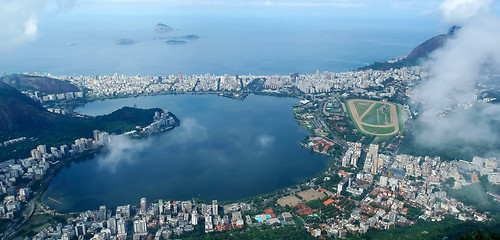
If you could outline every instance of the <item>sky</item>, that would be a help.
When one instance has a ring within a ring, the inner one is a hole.
[[[292,16],[327,15],[336,15],[346,17],[354,17],[358,18],[373,17],[385,18],[390,17],[404,17],[424,14],[430,14],[438,6],[439,1],[431,0],[423,3],[418,1],[409,0],[404,2],[392,0],[315,0],[308,1],[300,0],[168,0],[164,1],[154,0],[144,0],[140,1],[126,0],[107,0],[103,1],[89,0],[81,0],[76,5],[86,9],[95,13],[102,11],[107,12],[112,9],[118,10],[115,14],[142,14],[144,10],[146,14],[151,14],[169,12],[172,14],[184,14],[194,13],[204,15],[220,14],[229,15],[257,16],[261,15]]]

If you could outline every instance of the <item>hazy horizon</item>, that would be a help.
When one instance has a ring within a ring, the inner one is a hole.
[[[4,36],[0,49],[0,71],[9,74],[23,72],[36,72],[71,75],[107,75],[116,73],[128,75],[166,75],[181,72],[185,74],[248,74],[261,75],[298,73],[312,73],[317,70],[339,72],[353,70],[373,62],[388,60],[408,53],[415,47],[429,38],[447,31],[449,25],[443,23],[435,10],[440,1],[398,3],[394,1],[313,1],[309,2],[291,1],[129,1],[110,0],[106,1],[41,1],[31,7],[31,0],[26,0],[24,8],[13,3],[7,4],[0,22],[12,14],[7,9],[23,11],[12,18],[6,28],[0,31],[0,36]],[[167,39],[191,34],[200,36],[199,40],[191,40],[185,45],[169,45],[163,42]],[[157,23],[164,23],[175,29],[170,33],[155,33],[154,28]],[[129,45],[118,45],[113,42],[123,38],[132,39],[137,43]]]

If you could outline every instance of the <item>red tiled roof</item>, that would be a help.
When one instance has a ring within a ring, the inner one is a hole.
[[[476,174],[474,173],[472,173],[471,176],[474,183],[479,183],[480,182]]]
[[[328,191],[320,187],[316,190],[322,192],[324,193]]]
[[[310,208],[303,204],[298,204],[300,205],[293,206],[300,209],[296,211],[297,214],[302,215],[310,215],[314,213],[314,210]]]
[[[325,201],[322,203],[326,206],[333,203],[335,201],[333,199],[329,199]]]
[[[264,211],[265,214],[269,214],[269,215],[273,213],[273,210],[270,208],[265,210]]]

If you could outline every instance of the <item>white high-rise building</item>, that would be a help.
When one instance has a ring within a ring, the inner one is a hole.
[[[100,144],[102,145],[106,145],[106,144],[110,143],[111,139],[110,135],[108,134],[110,133],[105,132],[101,132],[99,135]]]
[[[101,131],[97,130],[94,130],[93,133],[94,140],[98,143],[100,143],[100,135]]]
[[[218,215],[218,205],[217,200],[213,200],[212,203],[212,214],[214,215]]]
[[[69,154],[69,149],[67,145],[62,145],[61,147],[60,145],[60,150],[62,155],[66,155]]]
[[[164,213],[164,209],[163,200],[160,199],[159,202],[158,207],[159,205],[159,213],[162,214]]]
[[[117,222],[117,231],[118,235],[123,235],[125,234],[126,236],[125,220],[123,219],[119,219]]]
[[[138,234],[147,233],[147,228],[146,221],[144,220],[138,220],[134,221],[134,233]]]
[[[191,224],[195,226],[198,225],[198,215],[196,210],[194,211],[193,212],[191,218]]]
[[[56,147],[51,147],[50,149],[53,156],[57,158],[60,158],[61,156],[61,155],[59,151]]]
[[[86,147],[84,139],[77,139],[76,141],[75,139],[75,144],[77,147],[77,151],[80,152],[80,153],[85,151],[86,149]]]
[[[48,152],[47,151],[46,145],[39,145],[37,146],[38,152],[39,150],[42,154],[42,155]]]
[[[32,158],[37,159],[41,159],[42,157],[42,153],[37,149],[33,149],[32,151],[31,149],[31,154]]]
[[[99,220],[103,220],[101,221],[107,220],[107,210],[106,206],[100,206],[99,210],[98,215]]]
[[[351,157],[353,153],[351,149],[349,149],[349,151],[348,149],[342,159],[342,167],[347,167],[350,162],[351,158]]]
[[[147,202],[146,198],[141,198],[140,203],[140,214],[144,215],[145,214],[147,213]]]
[[[117,207],[116,212],[116,218],[118,219],[122,219],[120,218],[126,219],[130,218],[130,205],[123,205],[125,206],[121,206]]]
[[[82,236],[86,234],[86,228],[84,223],[78,223],[75,227],[75,235],[78,236]]]
[[[107,226],[111,231],[112,234],[116,234],[117,232],[117,222],[115,218],[111,217],[107,222]]]

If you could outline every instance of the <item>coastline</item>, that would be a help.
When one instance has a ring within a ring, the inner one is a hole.
[[[100,145],[94,148],[90,148],[81,153],[78,153],[61,158],[54,161],[50,161],[48,171],[40,181],[31,181],[27,186],[34,189],[33,195],[27,205],[28,209],[21,208],[22,211],[28,210],[27,214],[23,216],[21,223],[18,223],[20,219],[16,221],[17,226],[15,228],[16,231],[37,211],[37,204],[41,204],[43,208],[57,215],[63,215],[68,213],[59,212],[47,206],[42,199],[53,179],[59,172],[64,167],[70,166],[73,163],[95,159],[95,154],[101,152],[106,149],[106,146]],[[174,124],[167,127],[163,127],[153,131],[143,132],[132,135],[127,135],[127,133],[122,134],[134,139],[141,139],[149,137],[156,134],[165,133],[179,126],[180,126],[180,121],[175,114],[169,112],[167,116],[174,118]],[[11,236],[16,232],[10,232]],[[155,121],[151,122],[155,124]],[[56,202],[58,200],[52,200]]]

